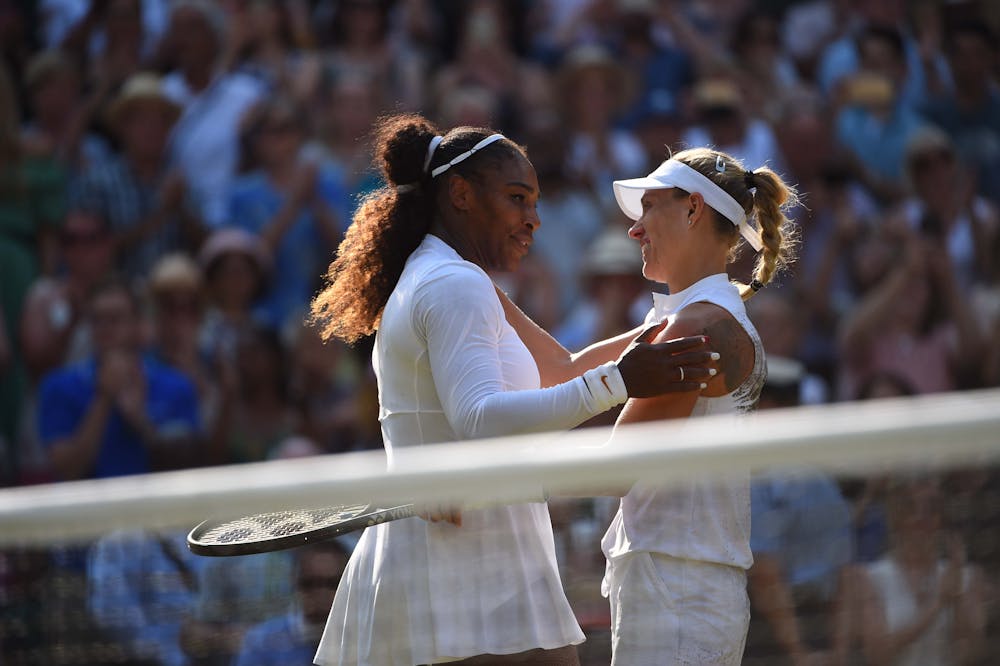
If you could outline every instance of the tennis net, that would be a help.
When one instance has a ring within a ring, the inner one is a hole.
[[[200,558],[185,547],[187,531],[208,517],[371,502],[447,503],[462,506],[515,501],[547,491],[562,582],[588,640],[579,648],[582,664],[609,663],[609,612],[599,588],[605,564],[599,543],[618,502],[596,491],[644,480],[666,487],[719,478],[742,469],[752,473],[754,566],[748,578],[753,614],[745,664],[785,663],[796,648],[848,663],[876,663],[892,633],[907,628],[892,622],[927,622],[903,651],[929,635],[951,655],[968,653],[969,664],[996,652],[988,636],[1000,634],[1000,609],[995,602],[1000,571],[1000,390],[759,411],[738,421],[716,417],[625,426],[427,446],[401,452],[388,472],[383,452],[364,452],[0,490],[0,647],[0,664],[237,663],[241,649],[272,656],[272,663],[310,663],[318,636],[303,629],[301,652],[293,654],[280,645],[255,644],[268,627],[330,596],[358,533],[295,550],[228,558]],[[917,537],[934,561],[919,589],[905,584],[908,563],[895,557]],[[942,606],[939,617],[913,611],[908,621],[897,608],[907,602]],[[943,587],[949,571],[961,571],[956,593],[944,601]]]

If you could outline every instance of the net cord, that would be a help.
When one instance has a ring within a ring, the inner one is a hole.
[[[614,487],[647,477],[665,485],[701,475],[744,469],[755,470],[813,466],[843,475],[863,474],[879,466],[895,469],[983,464],[1000,458],[1000,389],[767,411],[739,420],[723,417],[632,424],[618,429],[598,428],[397,449],[395,469],[386,471],[384,452],[375,451],[114,478],[0,489],[0,546],[90,539],[117,528],[189,528],[209,517],[370,502],[444,502],[482,506],[484,498],[503,503],[534,495],[542,488],[554,495],[588,495],[588,489]]]

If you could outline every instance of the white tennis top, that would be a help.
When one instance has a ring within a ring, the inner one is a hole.
[[[560,584],[548,511],[545,503],[530,503],[463,512],[462,527],[412,518],[367,528],[355,550],[339,587],[316,658],[316,664],[403,665],[438,663],[485,653],[508,654],[536,648],[553,648],[582,642],[584,638]],[[626,399],[619,374],[610,379],[620,383],[614,396],[601,395],[585,377],[543,390],[532,356],[506,320],[491,278],[437,237],[429,234],[411,256],[384,310],[372,357],[378,381],[381,427],[391,466],[395,449],[429,443],[570,428]]]
[[[714,563],[748,569],[752,564],[750,545],[750,505],[749,472],[745,470],[728,470],[724,478],[699,479],[666,488],[659,488],[648,483],[638,483],[623,497],[618,510],[602,541],[602,549],[609,560],[637,551],[657,552],[678,558]],[[647,322],[667,320],[672,323],[683,308],[698,301],[712,303],[726,309],[746,331],[754,343],[755,357],[753,369],[744,382],[731,393],[717,397],[699,396],[690,416],[725,414],[739,415],[755,409],[766,374],[763,349],[758,335],[747,315],[738,291],[725,274],[717,274],[702,279],[684,290],[672,295],[653,294],[654,306],[647,317]]]

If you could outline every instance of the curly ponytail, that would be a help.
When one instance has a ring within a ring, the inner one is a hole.
[[[419,245],[434,221],[438,191],[448,179],[442,175],[435,179],[429,174],[438,166],[457,162],[440,172],[476,180],[485,169],[497,168],[502,161],[525,153],[524,149],[506,138],[494,142],[482,150],[473,151],[474,145],[494,132],[485,128],[461,127],[452,129],[430,150],[431,142],[440,133],[432,123],[419,114],[402,114],[380,118],[373,130],[375,161],[387,185],[370,194],[360,205],[325,276],[325,287],[311,302],[311,320],[319,326],[324,341],[335,337],[352,344],[377,330],[385,306],[401,275],[407,259]]]
[[[387,185],[373,192],[360,204],[325,276],[325,286],[311,303],[311,319],[319,325],[324,340],[335,337],[352,344],[376,331],[384,307],[401,274],[407,258],[415,250],[430,227],[433,213],[432,194],[426,186],[423,165],[429,143],[438,132],[436,127],[421,116],[413,114],[381,118],[373,129],[375,161]]]
[[[751,284],[737,283],[742,300],[748,299],[794,261],[798,242],[798,227],[784,212],[798,204],[799,199],[794,187],[784,182],[779,175],[766,166],[750,172],[731,155],[706,148],[695,148],[676,153],[671,157],[688,165],[716,183],[742,206],[749,219],[756,219],[763,246],[755,264]],[[717,212],[714,216],[718,230],[732,239],[731,260],[735,259],[740,239],[738,228]]]

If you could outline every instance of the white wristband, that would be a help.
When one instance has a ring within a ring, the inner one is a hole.
[[[602,412],[615,406],[624,403],[628,398],[625,383],[615,362],[608,362],[584,373],[582,376],[589,391]]]

